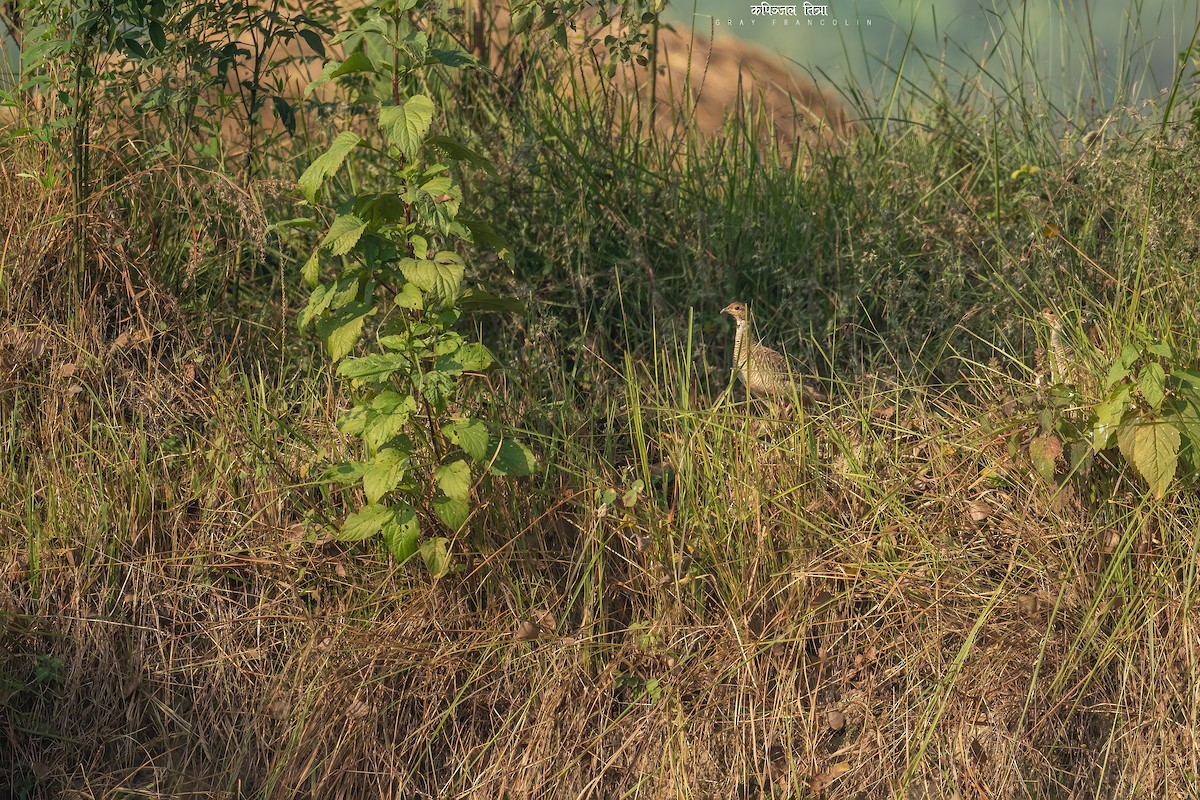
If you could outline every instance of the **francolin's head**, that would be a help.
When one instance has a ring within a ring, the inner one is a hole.
[[[1058,321],[1058,316],[1049,308],[1045,308],[1040,312],[1045,320],[1052,325]]]
[[[721,312],[723,314],[728,314],[734,318],[738,322],[744,321],[748,319],[748,306],[744,303],[739,301],[735,301],[726,306]]]

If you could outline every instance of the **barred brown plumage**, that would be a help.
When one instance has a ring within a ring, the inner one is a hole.
[[[1041,313],[1050,325],[1050,346],[1049,350],[1052,382],[1056,384],[1073,384],[1078,382],[1076,373],[1077,359],[1073,349],[1066,341],[1065,334],[1062,321],[1058,315],[1048,308],[1044,308]]]
[[[754,341],[750,329],[749,307],[743,302],[735,301],[726,306],[721,313],[730,315],[736,322],[734,349],[734,364],[743,383],[750,394],[767,395],[787,401],[797,395],[802,403],[825,400],[824,393],[815,383],[804,380],[789,367],[788,360],[781,354]]]

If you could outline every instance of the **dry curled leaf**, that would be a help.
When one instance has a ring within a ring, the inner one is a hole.
[[[516,641],[531,641],[535,640],[540,636],[542,631],[538,625],[530,620],[522,620],[519,624],[514,637]]]
[[[969,515],[972,521],[977,523],[982,522],[989,518],[993,512],[993,510],[989,503],[983,500],[975,500],[968,503],[968,509]]]
[[[815,793],[822,792],[834,781],[839,777],[850,771],[851,768],[849,762],[839,762],[812,776],[809,780],[809,787],[811,791]]]
[[[1029,450],[1031,459],[1036,470],[1048,481],[1053,481],[1057,466],[1062,458],[1063,452],[1062,445],[1058,438],[1052,435],[1035,437],[1030,441]]]

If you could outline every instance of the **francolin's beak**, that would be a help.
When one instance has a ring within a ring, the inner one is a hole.
[[[722,309],[720,313],[724,314],[728,314],[732,315],[733,302]]]

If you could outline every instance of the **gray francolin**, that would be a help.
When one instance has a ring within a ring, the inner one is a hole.
[[[1097,360],[1103,360],[1104,342],[1098,330],[1093,326],[1072,342],[1072,337],[1060,316],[1048,307],[1040,313],[1049,325],[1049,358],[1052,384],[1063,384],[1080,389],[1085,395],[1098,396],[1101,387],[1091,368]]]
[[[730,315],[736,322],[734,349],[734,363],[740,377],[750,394],[763,395],[789,402],[795,396],[804,404],[825,400],[824,393],[817,384],[802,379],[798,373],[789,368],[788,360],[780,353],[754,341],[751,328],[749,307],[744,303],[736,301],[726,306],[721,313]]]
[[[1076,384],[1076,355],[1073,348],[1066,340],[1063,322],[1059,316],[1049,308],[1044,308],[1041,313],[1043,317],[1050,326],[1049,341],[1050,345],[1049,356],[1052,384]]]

